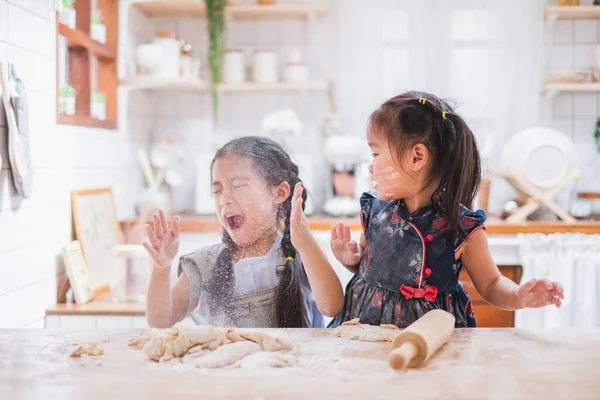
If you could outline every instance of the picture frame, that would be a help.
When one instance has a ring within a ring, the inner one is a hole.
[[[79,242],[87,267],[88,275],[94,298],[110,291],[111,272],[116,261],[114,253],[115,246],[121,245],[123,241],[121,229],[117,217],[113,194],[111,188],[98,188],[100,189],[79,190],[71,192],[72,215],[74,238]]]
[[[87,267],[79,241],[75,240],[63,247],[63,258],[68,279],[70,283],[76,303],[82,305],[90,302],[93,298],[93,290],[90,283]]]

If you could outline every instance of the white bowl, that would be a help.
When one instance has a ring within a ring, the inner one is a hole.
[[[502,165],[505,170],[523,175],[532,183],[542,188],[552,187],[567,175],[574,162],[575,149],[572,140],[560,132],[546,127],[533,127],[515,134],[506,145],[502,154]]]

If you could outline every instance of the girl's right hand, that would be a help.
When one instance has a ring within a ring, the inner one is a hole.
[[[179,216],[173,217],[170,230],[164,214],[161,209],[158,214],[153,214],[154,228],[149,225],[146,226],[149,242],[143,242],[143,245],[153,260],[156,266],[162,268],[170,268],[178,251],[180,242],[179,238],[180,220]]]
[[[336,259],[345,266],[353,266],[359,263],[361,257],[359,248],[357,242],[352,240],[349,227],[342,224],[334,224],[331,228],[331,241],[330,243],[332,251]]]

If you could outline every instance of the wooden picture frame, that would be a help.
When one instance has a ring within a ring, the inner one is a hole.
[[[111,188],[101,188],[97,189],[72,191],[71,195],[73,228],[74,238],[78,240],[86,263],[90,283],[94,297],[110,291],[109,285],[111,273],[116,259],[114,252],[115,246],[122,244],[122,233],[117,217],[113,194]]]
[[[64,246],[62,253],[66,272],[77,304],[82,305],[90,302],[93,298],[93,290],[90,283],[87,267],[80,244],[77,240],[75,240]]]

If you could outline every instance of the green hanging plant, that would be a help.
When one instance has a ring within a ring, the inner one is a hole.
[[[225,0],[205,0],[207,15],[207,23],[209,40],[208,57],[207,63],[211,73],[213,109],[213,118],[215,125],[217,124],[219,101],[218,85],[221,81],[224,50],[225,11]]]

